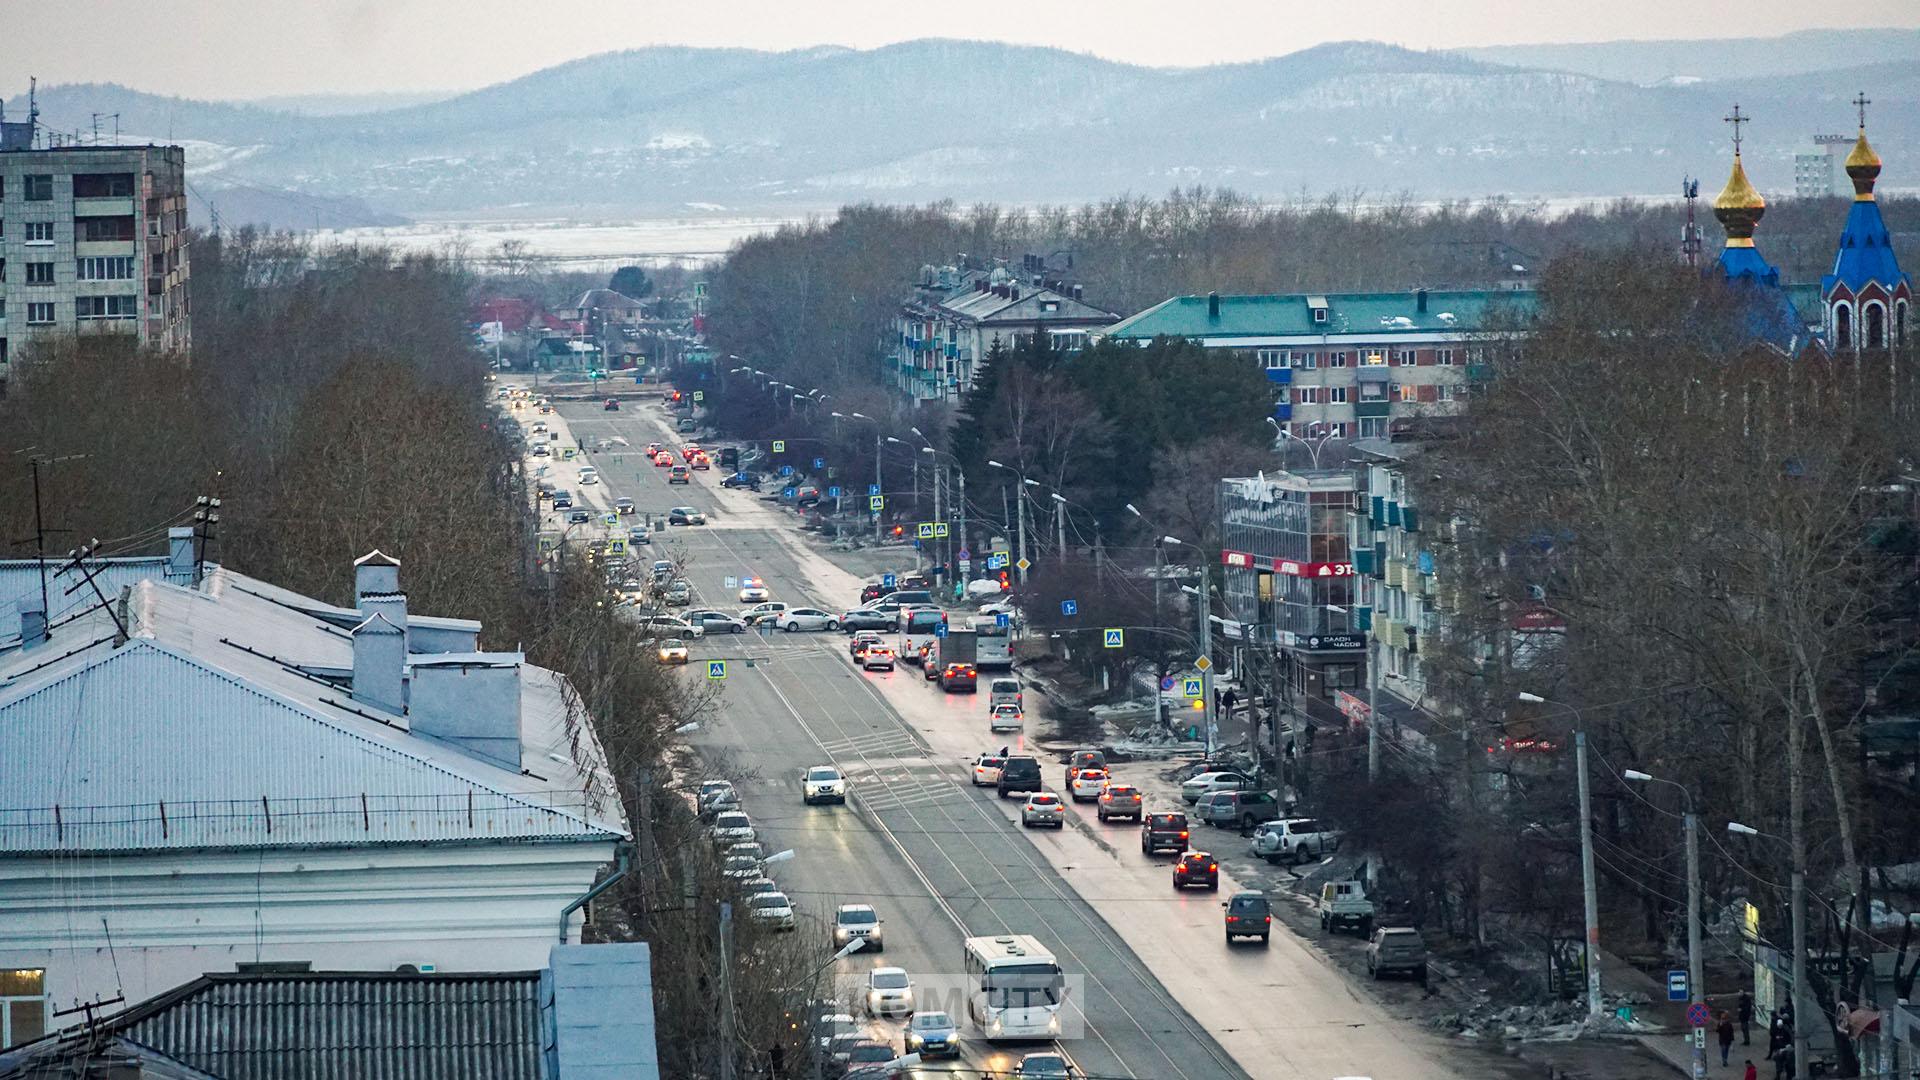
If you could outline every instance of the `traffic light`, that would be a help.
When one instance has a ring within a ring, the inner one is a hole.
[[[1205,710],[1205,704],[1204,699],[1197,698],[1192,700],[1191,707],[1196,712]]]
[[[895,525],[892,530],[892,535],[897,538],[902,537],[904,533],[903,526]]]

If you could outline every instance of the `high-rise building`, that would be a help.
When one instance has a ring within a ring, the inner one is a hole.
[[[144,344],[167,349],[185,349],[190,344],[184,152],[180,146],[81,145],[37,146],[33,122],[5,123],[5,137],[0,139],[0,389],[9,377],[12,361],[30,341],[49,335],[100,332],[133,334]]]

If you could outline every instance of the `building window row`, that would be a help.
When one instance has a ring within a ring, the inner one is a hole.
[[[131,256],[83,257],[77,261],[77,279],[83,281],[132,280],[135,275],[135,259]]]
[[[76,316],[77,320],[128,319],[135,318],[138,313],[137,297],[130,295],[109,295],[105,296],[80,296],[76,302]]]

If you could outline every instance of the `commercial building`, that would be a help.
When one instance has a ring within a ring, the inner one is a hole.
[[[1021,346],[1035,334],[1046,334],[1052,349],[1068,353],[1082,350],[1096,332],[1116,322],[1119,316],[1085,303],[1083,289],[1036,272],[1021,276],[1001,265],[988,270],[931,265],[923,267],[913,295],[894,322],[889,340],[883,343],[888,380],[911,404],[956,399],[972,386],[976,367],[997,344],[1009,349]],[[1027,269],[1036,269],[1030,256]]]
[[[173,529],[166,559],[70,567],[44,587],[34,561],[0,564],[0,606],[10,610],[0,643],[0,922],[0,1044],[39,1036],[51,1012],[120,996],[138,1001],[215,972],[281,970],[489,972],[540,968],[554,943],[577,939],[583,899],[629,837],[625,816],[592,721],[562,677],[513,653],[479,651],[479,622],[410,614],[398,562],[375,551],[355,563],[355,606],[341,608],[199,560],[192,530]]]
[[[170,350],[186,349],[190,343],[190,307],[184,150],[177,146],[68,145],[51,148],[36,145],[34,121],[0,124],[0,386],[7,380],[12,359],[34,338],[82,331],[134,334],[143,344]]]
[[[1290,696],[1296,710],[1328,721],[1339,715],[1338,694],[1363,685],[1366,644],[1354,589],[1356,568],[1351,557],[1349,515],[1357,505],[1358,481],[1351,469],[1316,469],[1221,480],[1220,502],[1222,515],[1222,593],[1229,618],[1241,625],[1240,637],[1250,645],[1271,647],[1278,653],[1281,693]]]
[[[1296,438],[1381,438],[1394,418],[1458,412],[1485,371],[1485,342],[1512,318],[1531,311],[1535,294],[1525,290],[1417,290],[1410,293],[1176,296],[1108,328],[1101,338],[1145,344],[1161,336],[1188,339],[1206,347],[1243,351],[1266,372],[1275,389],[1274,419]]]

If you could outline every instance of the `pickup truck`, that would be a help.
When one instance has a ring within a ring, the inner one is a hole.
[[[1322,931],[1337,932],[1343,927],[1352,926],[1363,936],[1370,936],[1373,927],[1374,905],[1365,893],[1363,884],[1356,880],[1324,883],[1317,906]]]

